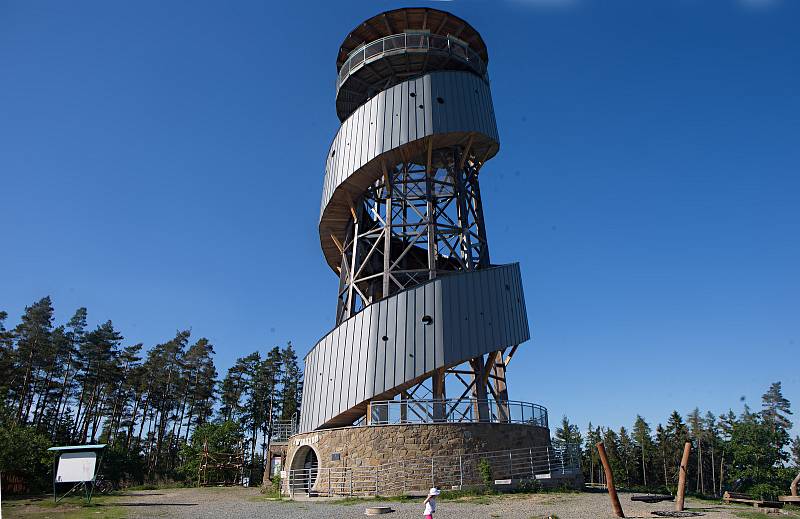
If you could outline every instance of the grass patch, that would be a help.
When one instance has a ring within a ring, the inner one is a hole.
[[[140,485],[125,487],[122,491],[135,491],[154,490],[167,489],[190,488],[197,488],[193,485],[187,485],[183,483],[177,482],[162,482],[158,483],[147,483]]]
[[[748,511],[734,511],[733,514],[737,517],[744,519],[763,519],[768,516],[761,511],[750,510]],[[793,512],[789,512],[788,514],[781,514],[780,517],[787,517],[792,519],[796,519],[800,518],[800,515]]]
[[[127,516],[126,510],[120,506],[116,506],[112,497],[106,496],[94,496],[92,502],[87,504],[83,498],[70,496],[64,499],[57,504],[53,502],[52,497],[36,497],[21,499],[4,500],[3,509],[9,516],[31,518],[31,519],[42,518],[75,519],[89,517],[100,519],[121,519]]]

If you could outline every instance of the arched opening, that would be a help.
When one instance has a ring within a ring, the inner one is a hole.
[[[292,479],[292,484],[293,490],[310,493],[316,483],[318,472],[318,459],[317,454],[313,448],[309,446],[302,446],[295,452],[291,463]]]

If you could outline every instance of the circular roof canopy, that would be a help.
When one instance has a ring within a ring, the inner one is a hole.
[[[341,69],[350,52],[364,44],[389,35],[398,34],[408,30],[429,30],[432,34],[451,35],[465,42],[488,64],[488,54],[486,46],[478,31],[462,19],[450,13],[432,8],[401,8],[379,14],[365,21],[352,30],[341,45],[337,59],[337,71]]]

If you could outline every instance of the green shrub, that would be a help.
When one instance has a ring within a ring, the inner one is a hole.
[[[487,488],[488,489],[492,489],[494,486],[494,479],[491,464],[485,459],[481,459],[477,464],[478,472],[482,481]]]
[[[0,472],[7,474],[14,474],[22,477],[27,482],[30,491],[36,491],[48,488],[52,483],[52,471],[53,455],[46,450],[51,446],[50,439],[46,436],[36,432],[33,427],[19,426],[13,428],[3,425],[0,429]]]

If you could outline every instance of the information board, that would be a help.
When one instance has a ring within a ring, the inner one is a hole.
[[[57,483],[77,482],[90,481],[94,478],[96,462],[96,452],[67,452],[61,455],[59,460],[56,478]]]

